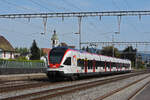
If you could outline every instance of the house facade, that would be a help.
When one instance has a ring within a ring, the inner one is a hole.
[[[0,34],[0,59],[14,59],[14,54],[15,50],[14,49],[7,39],[6,39],[2,36]]]

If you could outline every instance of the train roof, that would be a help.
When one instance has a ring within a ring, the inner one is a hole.
[[[123,59],[109,56],[101,55],[102,54],[91,53],[81,50],[71,48],[62,46],[60,47],[54,47],[57,48],[64,49],[65,50],[69,50],[67,49],[75,51],[82,53],[91,54],[89,55],[93,54],[92,55],[100,56],[107,59],[107,58],[110,59],[114,59],[116,61],[122,62],[121,61],[129,62],[131,61],[127,59]],[[55,48],[53,48],[53,49],[54,49]]]

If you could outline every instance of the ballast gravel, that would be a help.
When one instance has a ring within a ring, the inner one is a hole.
[[[90,79],[81,80],[73,81],[66,82],[58,84],[48,85],[50,86],[45,86],[34,88],[27,89],[23,90],[18,90],[6,93],[0,93],[0,99],[11,97],[16,96],[22,95],[26,94],[31,93],[42,91],[52,89],[61,87],[68,86],[72,85],[79,84],[92,81],[101,80],[110,78],[114,77],[123,76],[123,74],[119,75],[116,75],[112,76],[102,77]],[[34,83],[34,82],[35,81],[31,82]]]
[[[75,92],[76,93],[72,93],[64,95],[61,96],[61,95],[51,99],[49,100],[93,100],[113,90],[124,86],[135,81],[148,75],[150,75],[150,74],[145,74],[136,76],[126,79],[122,80],[107,84],[98,86],[96,87],[91,88]],[[29,93],[33,93],[35,92],[47,90],[57,88],[66,86],[73,85],[77,84],[82,83],[93,81],[106,79],[114,77],[123,76],[121,75],[115,75],[117,76],[113,76],[97,78],[86,80],[74,81],[70,82],[66,82],[59,84],[52,85],[39,87],[38,88],[34,88],[23,90],[20,91],[20,90],[7,93],[0,93],[0,99],[21,95]],[[117,98],[118,98],[119,98],[119,99],[117,99],[116,98],[116,96],[112,97],[112,99],[110,100],[124,100],[125,99],[121,99],[120,98],[124,98],[121,96],[119,97],[120,93]],[[130,89],[129,91],[127,90],[128,91],[124,91],[129,93]],[[111,99],[107,98],[105,99],[109,100]],[[143,84],[139,84],[140,86]],[[149,81],[150,79],[150,78],[148,79]],[[32,98],[31,96],[30,100]],[[26,99],[28,100],[30,98]],[[46,95],[45,93],[44,95]],[[124,96],[124,93],[123,94]]]
[[[143,74],[145,75],[140,75],[136,76],[126,79],[122,80],[107,84],[98,86],[93,88],[91,88],[84,90],[78,91],[74,93],[71,93],[66,95],[58,96],[52,99],[49,100],[93,100],[105,94],[110,92],[111,91],[115,90],[133,82],[144,77],[148,75],[150,75],[150,74]],[[150,81],[150,77],[145,79],[144,80],[137,83],[137,84],[125,89],[125,90],[122,91],[115,94],[110,97],[103,99],[106,100],[126,100],[128,96],[132,94],[132,92],[133,92],[137,89],[141,87],[148,81]]]

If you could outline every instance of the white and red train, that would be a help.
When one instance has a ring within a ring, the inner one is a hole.
[[[126,59],[121,59],[113,57],[111,57],[100,55],[95,54],[91,53],[86,53],[88,52],[76,50],[64,47],[55,47],[57,48],[53,48],[49,53],[48,57],[48,61],[47,76],[52,80],[54,79],[67,77],[68,78],[76,78],[82,76],[96,75],[107,74],[130,72],[131,70],[131,61]]]

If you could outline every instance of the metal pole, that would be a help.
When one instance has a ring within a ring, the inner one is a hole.
[[[113,49],[112,53],[112,57],[114,57],[114,35],[112,35],[112,45]]]
[[[81,21],[82,17],[78,17],[79,30],[79,50],[81,50]]]
[[[136,53],[135,57],[136,55],[135,60],[135,67],[138,68],[137,63],[137,43],[136,46]]]

